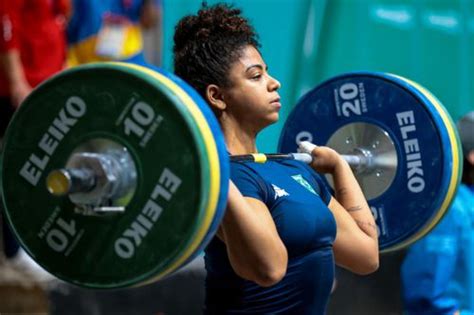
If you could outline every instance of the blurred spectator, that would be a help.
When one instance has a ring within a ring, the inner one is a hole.
[[[114,60],[119,61],[126,61],[141,64],[145,63],[143,48],[143,40],[142,29],[150,29],[161,21],[161,4],[159,0],[73,0],[73,15],[68,27],[68,39],[69,43],[68,64],[72,66],[89,62]]]
[[[65,25],[70,12],[70,0],[0,0],[0,151],[1,149],[1,142],[8,124],[15,111],[35,86],[63,68],[65,64],[66,50]],[[36,268],[35,272],[40,269],[19,247],[12,234],[5,222],[1,222],[4,254],[23,268]]]
[[[30,93],[31,89],[53,74],[61,70],[64,66],[66,53],[65,23],[70,11],[70,0],[0,0],[0,123],[0,138],[2,138],[9,120],[15,109],[19,107],[23,99]]]
[[[462,180],[454,200],[451,206],[442,220],[429,234],[410,247],[401,270],[404,308],[407,314],[474,314],[474,111],[464,116],[458,123],[458,127],[464,155],[464,166]]]

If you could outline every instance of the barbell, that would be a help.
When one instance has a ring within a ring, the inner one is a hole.
[[[202,251],[215,234],[225,211],[229,176],[229,158],[219,125],[205,101],[183,81],[173,75],[150,70],[140,66],[118,63],[103,63],[82,66],[67,70],[53,77],[34,90],[15,114],[6,133],[2,166],[2,188],[6,217],[23,248],[44,268],[59,278],[77,285],[94,288],[114,288],[141,285],[163,278],[188,263]],[[281,154],[267,155],[233,156],[231,160],[265,160],[295,158],[310,161],[310,155],[296,152],[301,141],[311,141],[318,145],[329,145],[342,153],[349,162],[369,202],[378,226],[380,249],[385,252],[402,248],[426,234],[441,218],[450,204],[460,178],[460,146],[454,126],[447,112],[438,100],[418,84],[394,75],[379,73],[352,73],[333,78],[316,87],[300,100],[285,124],[279,143]]]

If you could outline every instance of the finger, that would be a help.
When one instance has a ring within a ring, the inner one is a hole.
[[[316,147],[317,149],[317,145],[314,144],[308,141],[301,141],[299,144],[299,146],[298,151],[303,153],[307,153],[311,154]]]

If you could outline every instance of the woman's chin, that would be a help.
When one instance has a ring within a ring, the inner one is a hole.
[[[271,124],[273,124],[279,121],[279,113],[274,113],[276,114],[272,115],[271,120]]]
[[[264,128],[268,126],[272,125],[278,122],[279,120],[279,115],[277,112],[276,114],[269,116],[267,120],[266,121]]]

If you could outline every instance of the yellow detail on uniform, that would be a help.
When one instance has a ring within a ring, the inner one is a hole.
[[[253,156],[255,162],[258,163],[265,163],[267,160],[267,156],[265,154],[259,153],[255,153],[251,155]]]
[[[205,117],[192,98],[174,82],[165,76],[159,73],[138,65],[122,63],[110,63],[123,66],[137,70],[147,74],[157,80],[174,93],[186,107],[195,120],[197,125],[201,132],[208,155],[210,167],[210,182],[209,197],[203,218],[203,223],[200,229],[196,233],[194,237],[183,253],[164,270],[153,278],[137,285],[142,285],[156,281],[179,268],[197,249],[204,239],[215,215],[217,207],[218,199],[220,192],[220,168],[218,152],[214,137]]]
[[[96,34],[70,46],[67,53],[67,64],[69,68],[81,64],[95,62],[112,61],[111,59],[97,55],[96,50],[98,36]],[[143,51],[143,41],[141,29],[139,25],[129,25],[126,30],[124,44],[119,58],[120,60],[127,59]]]
[[[439,211],[437,212],[435,216],[429,223],[429,224],[417,233],[407,240],[385,250],[382,252],[389,252],[401,249],[409,245],[422,237],[426,234],[439,222],[451,203],[457,188],[460,179],[459,176],[459,171],[460,163],[459,150],[460,144],[456,135],[456,132],[447,112],[434,95],[425,88],[417,83],[408,79],[396,75],[388,74],[406,82],[418,89],[434,106],[439,114],[448,132],[448,136],[450,141],[453,160],[452,167],[452,173],[446,197],[443,201]]]

